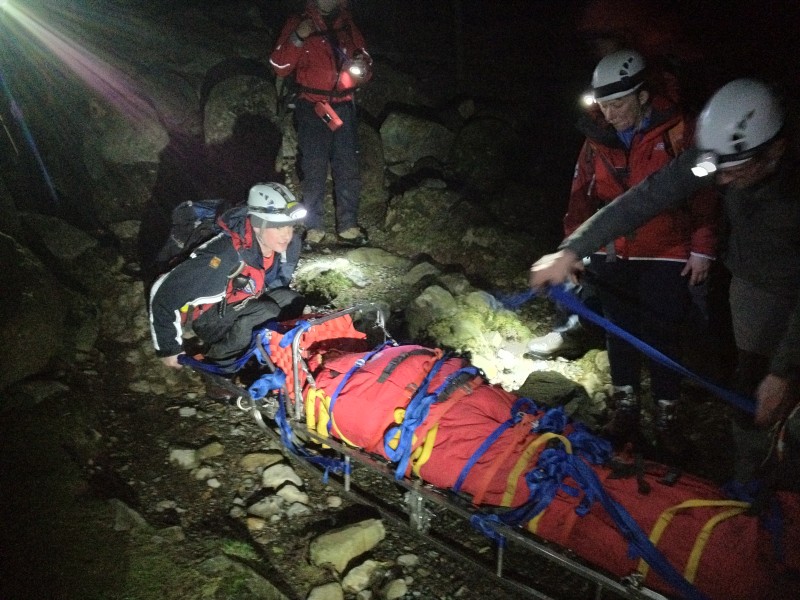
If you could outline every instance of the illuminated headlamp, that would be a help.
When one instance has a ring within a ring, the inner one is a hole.
[[[691,169],[693,174],[698,177],[705,177],[714,173],[718,170],[718,155],[714,152],[704,152],[699,156],[695,165]]]
[[[593,91],[587,91],[582,94],[580,101],[583,106],[588,108],[589,107],[596,103],[595,95]]]
[[[348,66],[348,70],[351,75],[359,78],[364,75],[364,68],[359,64],[354,62]]]
[[[294,223],[303,219],[307,214],[307,210],[304,205],[296,201],[291,201],[285,207],[279,208],[274,206],[253,208],[248,211],[254,226],[259,227],[280,227],[293,225]]]
[[[304,218],[307,214],[307,209],[303,205],[298,202],[290,202],[286,207],[285,211],[291,220],[299,220]]]

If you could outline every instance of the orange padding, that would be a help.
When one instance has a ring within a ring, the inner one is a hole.
[[[300,350],[300,355],[303,360],[307,360],[316,354],[323,354],[332,349],[348,352],[362,352],[367,350],[366,334],[355,329],[351,315],[345,314],[340,317],[315,324],[308,329],[301,333]],[[269,350],[271,359],[286,375],[286,384],[290,398],[294,401],[294,380],[292,364],[292,349],[290,344],[286,349],[279,346],[284,337],[283,333],[271,332],[269,343]],[[301,387],[305,385],[306,377],[304,370],[300,368],[299,373]]]

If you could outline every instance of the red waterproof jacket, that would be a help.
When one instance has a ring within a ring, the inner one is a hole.
[[[618,138],[613,128],[602,119],[586,120],[578,127],[587,135],[576,165],[567,212],[564,218],[565,235],[569,235],[598,210],[667,164],[688,145],[693,128],[674,110],[660,110],[653,107],[647,128],[635,134],[629,150]],[[691,202],[658,215],[629,235],[615,240],[613,250],[618,257],[632,259],[664,259],[685,261],[691,252],[714,258],[716,256],[718,227],[720,217],[718,195],[712,190],[704,190]],[[597,249],[603,253],[611,248]],[[665,103],[653,102],[659,107]]]
[[[299,96],[312,102],[325,101],[334,103],[350,100],[357,84],[350,77],[346,67],[348,61],[358,54],[363,54],[369,65],[372,61],[364,48],[365,43],[361,33],[354,23],[345,3],[341,4],[330,23],[326,23],[314,1],[309,1],[303,13],[292,16],[287,21],[278,39],[277,44],[270,57],[270,63],[278,77],[287,77],[293,74],[299,89]],[[314,22],[316,30],[302,42],[293,34],[300,23],[308,17]],[[369,76],[359,83],[366,83]]]

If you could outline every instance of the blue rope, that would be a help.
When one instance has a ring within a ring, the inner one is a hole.
[[[203,360],[199,360],[187,355],[179,355],[178,362],[183,365],[188,366],[196,370],[219,375],[229,375],[237,372],[248,362],[251,357],[255,356],[258,361],[261,365],[267,365],[267,357],[263,355],[258,343],[259,341],[268,354],[269,352],[268,328],[258,330],[254,330],[250,344],[245,352],[232,363],[227,365],[221,365]]]
[[[706,596],[684,578],[652,543],[648,537],[622,505],[617,502],[607,493],[597,475],[577,454],[568,454],[563,447],[544,449],[541,454],[536,468],[525,475],[530,493],[530,500],[519,508],[501,515],[477,514],[470,521],[477,530],[496,541],[502,537],[490,525],[500,523],[512,527],[530,521],[549,506],[559,490],[576,497],[583,493],[583,497],[575,510],[579,516],[584,516],[595,502],[599,502],[611,518],[622,535],[629,543],[629,558],[634,559],[641,557],[670,585],[689,600],[705,600]],[[564,483],[568,479],[575,482],[579,488]]]
[[[436,361],[427,374],[407,406],[402,424],[388,429],[384,436],[384,450],[390,461],[399,463],[395,472],[395,478],[399,480],[404,477],[407,465],[410,458],[414,430],[421,424],[436,396],[450,380],[449,376],[439,389],[432,393],[427,392],[431,381],[449,358],[447,354]],[[399,438],[396,449],[390,446],[390,442],[399,432]],[[478,369],[473,368],[476,374]]]
[[[303,447],[295,444],[292,438],[293,433],[285,409],[285,403],[286,397],[284,393],[286,376],[279,368],[273,373],[263,375],[252,384],[248,390],[252,398],[257,401],[263,399],[269,391],[279,389],[278,409],[275,418],[279,428],[282,443],[289,451],[310,463],[323,467],[322,482],[327,484],[331,472],[339,474],[350,473],[350,466],[344,460],[312,454]]]
[[[706,378],[696,374],[654,348],[650,346],[608,320],[587,308],[575,295],[566,291],[562,286],[557,287],[551,287],[549,292],[554,301],[559,302],[571,311],[603,328],[607,331],[627,342],[652,359],[689,379],[694,381],[724,400],[736,407],[750,414],[755,413],[755,405],[753,400],[725,389]]]
[[[659,351],[593,311],[587,307],[572,293],[567,290],[565,286],[551,286],[548,290],[548,295],[553,301],[561,304],[570,311],[597,325],[606,331],[622,339],[630,344],[651,359],[693,381],[735,407],[751,415],[755,413],[755,404],[752,399],[723,388],[707,378],[696,374]],[[506,296],[501,301],[509,308],[517,308],[537,295],[531,289],[526,291]]]

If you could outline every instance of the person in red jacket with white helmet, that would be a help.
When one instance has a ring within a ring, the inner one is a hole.
[[[334,185],[337,237],[340,242],[358,246],[367,242],[367,233],[357,222],[361,188],[358,152],[357,113],[354,97],[356,88],[370,80],[372,60],[365,49],[364,38],[355,24],[344,0],[309,0],[303,12],[292,16],[287,20],[270,57],[270,63],[278,77],[293,77],[297,88],[294,116],[298,137],[302,199],[308,210],[305,242],[312,247],[325,241],[325,230],[323,205],[329,164]]]
[[[680,207],[656,216],[632,233],[596,249],[591,256],[592,271],[596,276],[595,288],[607,317],[613,322],[668,355],[677,357],[679,348],[679,328],[692,304],[689,287],[705,281],[715,253],[719,210],[715,193],[704,192],[688,208]],[[671,102],[660,96],[652,96],[647,87],[645,62],[640,54],[631,50],[621,50],[605,56],[596,66],[592,79],[592,90],[603,118],[588,118],[578,126],[586,137],[577,162],[564,226],[567,236],[603,206],[612,203],[627,190],[668,164],[683,151],[691,136],[691,127]],[[616,411],[607,428],[609,434],[620,441],[638,440],[642,359],[639,351],[615,336],[606,336]],[[680,397],[680,376],[650,360],[651,391],[656,407],[654,423],[658,440],[666,447],[674,435],[675,407]]]

